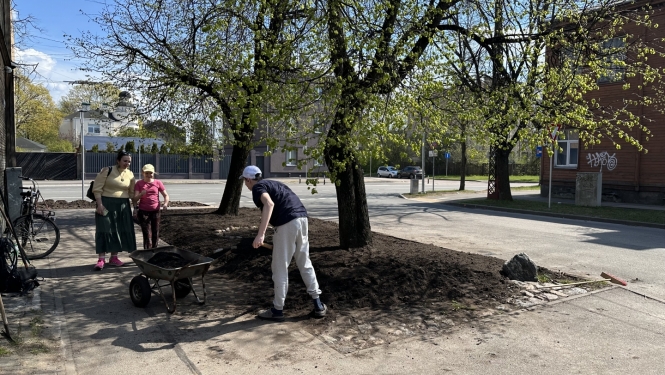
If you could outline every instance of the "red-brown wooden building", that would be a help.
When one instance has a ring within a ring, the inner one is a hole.
[[[618,151],[609,139],[605,139],[599,144],[587,149],[577,139],[573,124],[563,127],[566,134],[565,139],[561,137],[558,142],[562,150],[555,153],[552,177],[552,197],[574,198],[577,172],[595,172],[602,171],[603,193],[603,200],[637,203],[665,205],[665,115],[661,112],[665,108],[653,106],[640,106],[631,110],[633,114],[642,118],[642,122],[651,132],[650,136],[636,127],[627,132],[641,142],[649,152],[640,152],[633,146],[616,137],[613,139],[622,146]],[[624,98],[654,94],[654,88],[648,86],[640,88],[640,78],[626,78],[621,76],[617,79],[600,79],[598,90],[589,94],[588,99],[594,98],[607,105],[622,106]],[[648,28],[634,24],[625,26],[626,33],[641,38],[653,44],[661,46],[660,52],[665,52],[665,43],[661,41],[665,36],[665,0],[650,1],[654,12],[650,17],[661,27],[655,28]],[[548,196],[550,157],[543,151],[541,174],[541,196]],[[665,58],[658,56],[651,56],[648,62],[653,66],[665,69]],[[624,90],[622,86],[628,81],[631,85],[629,90]],[[635,7],[647,3],[640,1]]]

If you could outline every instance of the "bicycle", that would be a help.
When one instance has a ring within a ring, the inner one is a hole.
[[[44,200],[34,180],[30,178],[21,176],[22,180],[31,182],[33,187],[21,187],[21,190],[28,190],[20,193],[22,197],[21,208],[21,215],[13,221],[14,229],[29,260],[44,258],[53,252],[59,243],[60,237],[60,233],[59,229],[55,223],[55,213],[47,209],[37,207],[40,202],[45,206]]]

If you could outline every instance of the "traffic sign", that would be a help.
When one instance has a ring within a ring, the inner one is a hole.
[[[448,152],[445,153],[445,158],[448,159],[450,158],[450,153]]]
[[[435,150],[430,150],[429,153],[429,157],[436,157],[438,156],[438,152]]]
[[[542,158],[542,146],[537,146],[536,149],[536,157],[540,158],[541,156]]]
[[[552,141],[552,142],[556,142],[556,138],[557,134],[560,129],[560,125],[556,125],[555,127],[554,125],[550,133]]]

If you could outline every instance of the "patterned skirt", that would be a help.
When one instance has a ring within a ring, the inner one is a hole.
[[[127,198],[115,198],[102,196],[102,203],[109,213],[105,216],[95,213],[96,229],[95,235],[96,253],[113,253],[125,251],[130,252],[137,250],[135,232],[131,209],[131,201]]]

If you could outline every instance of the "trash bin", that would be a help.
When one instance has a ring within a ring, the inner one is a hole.
[[[420,181],[417,179],[410,179],[410,194],[418,194],[418,186]]]

